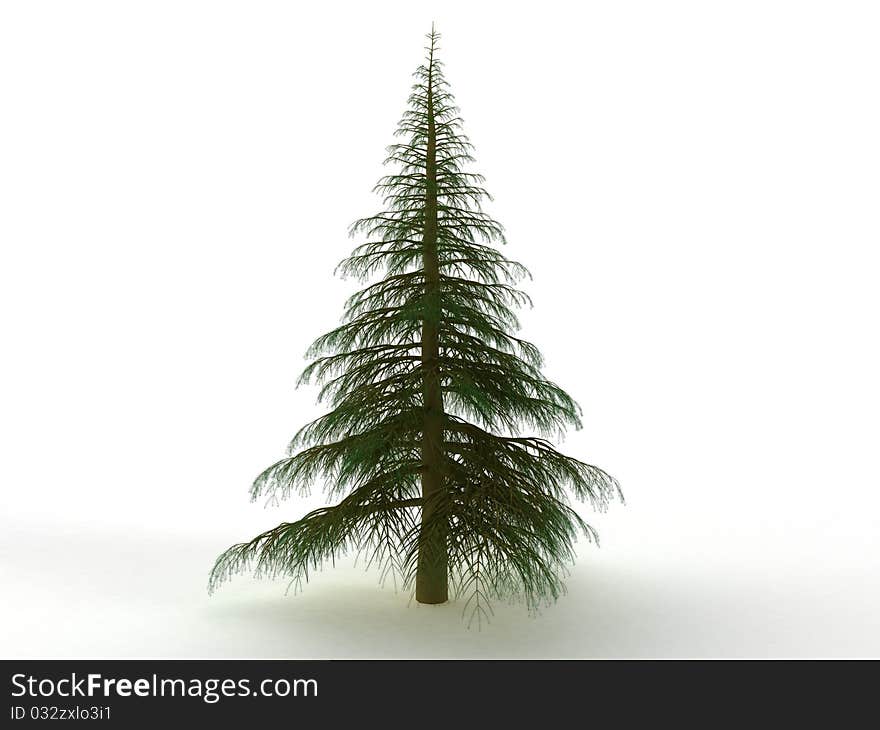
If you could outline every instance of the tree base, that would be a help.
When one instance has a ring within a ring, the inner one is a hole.
[[[417,593],[416,600],[418,603],[430,605],[435,605],[444,603],[448,602],[448,597],[445,593],[441,596],[419,596]]]
[[[440,566],[429,564],[420,565],[416,578],[416,602],[426,604],[440,604],[448,601],[448,579],[445,561]]]

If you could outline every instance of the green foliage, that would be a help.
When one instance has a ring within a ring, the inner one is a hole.
[[[419,552],[434,549],[427,536],[442,529],[452,585],[472,618],[486,617],[492,597],[521,598],[531,609],[560,595],[576,536],[597,537],[566,501],[569,493],[600,511],[620,492],[616,480],[600,469],[558,452],[547,439],[581,423],[578,405],[559,387],[542,376],[538,348],[513,334],[520,327],[514,310],[531,302],[516,286],[529,272],[520,264],[506,258],[493,244],[504,243],[503,228],[483,211],[483,177],[463,170],[472,160],[470,143],[461,130],[461,119],[435,53],[437,35],[431,31],[426,62],[417,69],[409,103],[395,134],[404,140],[389,147],[386,163],[395,170],[376,185],[386,209],[353,225],[350,234],[366,238],[338,268],[338,273],[364,281],[382,275],[347,300],[342,325],[317,339],[306,354],[312,359],[299,381],[321,383],[320,397],[332,410],[298,431],[286,456],[256,477],[251,498],[305,493],[316,480],[323,479],[329,499],[340,501],[228,549],[219,557],[210,577],[211,590],[233,574],[251,568],[257,575],[286,576],[299,583],[310,571],[352,550],[409,588],[414,584]],[[420,488],[425,420],[424,380],[427,367],[435,367],[443,398],[443,491],[433,496],[428,525],[421,522],[425,501]],[[427,190],[432,184],[437,193],[436,236],[439,282],[429,287],[423,261]],[[440,355],[431,366],[422,360],[423,323],[436,324]],[[432,179],[426,173],[430,111],[436,142],[436,176]],[[538,435],[518,436],[525,427]]]

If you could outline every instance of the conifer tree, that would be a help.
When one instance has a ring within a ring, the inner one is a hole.
[[[286,576],[298,584],[323,564],[353,550],[415,592],[417,602],[436,604],[461,595],[469,616],[486,617],[492,597],[520,598],[532,609],[559,596],[578,533],[595,540],[595,531],[568,505],[568,493],[602,510],[620,492],[616,481],[601,469],[560,453],[547,439],[579,424],[580,408],[560,387],[541,376],[541,356],[534,345],[516,336],[519,326],[514,310],[530,301],[516,286],[528,270],[503,255],[493,244],[504,243],[502,228],[480,206],[489,197],[480,175],[463,170],[474,159],[437,53],[439,35],[432,30],[406,109],[395,133],[402,141],[389,147],[386,163],[395,169],[375,187],[386,203],[382,213],[354,222],[350,234],[366,238],[337,269],[362,281],[383,276],[348,299],[342,325],[316,340],[306,355],[312,359],[299,381],[323,384],[319,398],[333,409],[301,429],[290,444],[288,455],[262,472],[252,485],[251,496],[288,497],[292,492],[305,493],[318,478],[325,480],[328,499],[338,501],[227,549],[217,560],[210,578],[211,590],[235,573],[251,568],[257,575]]]

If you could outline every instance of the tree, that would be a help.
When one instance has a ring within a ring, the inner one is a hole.
[[[211,590],[233,574],[249,568],[259,575],[286,575],[298,584],[323,563],[352,550],[412,588],[419,603],[447,602],[450,582],[472,617],[486,617],[491,597],[521,597],[531,609],[560,595],[565,568],[574,558],[573,543],[579,533],[593,540],[597,535],[568,504],[567,490],[601,510],[620,492],[617,482],[601,469],[560,453],[547,439],[569,426],[580,427],[578,405],[559,387],[541,375],[542,358],[534,345],[514,335],[519,326],[514,309],[531,302],[516,285],[529,272],[491,244],[505,242],[501,225],[482,211],[481,202],[489,198],[480,175],[462,170],[473,158],[437,54],[438,34],[431,30],[424,62],[414,74],[416,81],[396,134],[406,140],[388,148],[387,162],[397,170],[377,183],[387,209],[353,224],[350,234],[367,238],[337,269],[362,281],[381,273],[385,277],[354,294],[347,302],[342,325],[314,341],[300,383],[321,382],[320,400],[328,400],[333,410],[302,428],[290,444],[288,455],[258,475],[250,494],[287,497],[294,491],[305,492],[318,477],[326,478],[328,498],[340,500],[228,549],[218,558],[210,578]],[[539,435],[517,435],[524,425]]]

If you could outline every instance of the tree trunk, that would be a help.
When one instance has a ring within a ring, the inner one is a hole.
[[[448,586],[447,525],[444,521],[429,531],[426,526],[438,509],[443,509],[445,485],[444,472],[443,427],[444,415],[441,385],[438,371],[440,310],[439,303],[439,271],[437,223],[436,135],[433,101],[433,40],[429,60],[427,99],[428,113],[425,218],[423,237],[423,267],[425,278],[426,311],[422,326],[421,345],[422,382],[424,413],[424,425],[421,448],[422,464],[422,529],[416,577],[416,600],[421,603],[435,604],[448,601]]]

